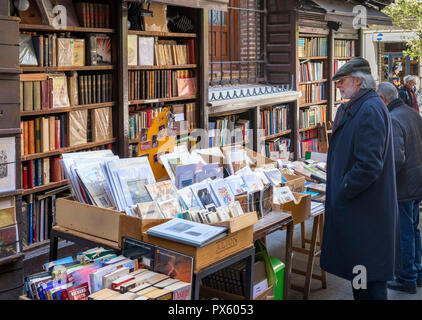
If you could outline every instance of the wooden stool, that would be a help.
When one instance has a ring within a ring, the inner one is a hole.
[[[321,270],[321,275],[314,274],[313,269],[315,257],[319,257],[321,251],[316,249],[317,246],[321,247],[323,229],[324,219],[324,210],[322,210],[312,215],[314,220],[313,223],[311,239],[307,239],[305,229],[305,221],[300,221],[301,227],[301,248],[292,246],[292,251],[297,252],[308,255],[306,272],[298,269],[292,268],[292,272],[305,276],[305,281],[304,288],[296,285],[291,285],[291,289],[303,292],[303,298],[304,300],[308,299],[310,291],[310,287],[312,278],[320,280],[322,284],[323,289],[327,288],[326,277],[326,272],[323,270]],[[306,250],[306,243],[310,243],[310,248]],[[318,234],[319,232],[319,241],[317,241]]]

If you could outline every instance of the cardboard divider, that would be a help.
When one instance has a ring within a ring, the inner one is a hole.
[[[283,177],[287,180],[284,184],[284,185],[289,187],[292,192],[301,192],[305,190],[305,177],[303,176],[293,175],[282,173]]]
[[[247,227],[255,224],[258,220],[257,213],[255,212],[250,212],[242,215],[238,217],[233,218],[229,220],[214,223],[211,225],[224,227],[228,228],[229,233],[232,233],[243,229]]]
[[[290,212],[292,216],[295,225],[304,221],[305,221],[311,217],[311,194],[304,194],[293,192],[293,194],[296,198],[298,203],[296,205],[293,200],[280,204],[273,203],[273,210],[277,211],[281,211]]]

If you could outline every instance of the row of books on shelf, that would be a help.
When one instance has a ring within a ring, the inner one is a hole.
[[[22,121],[21,124],[22,131],[21,144],[22,149],[21,154],[24,155],[46,152],[66,147],[67,143],[66,138],[67,135],[66,130],[67,126],[66,115],[62,114],[58,116],[40,117],[30,120]],[[72,123],[73,118],[71,114],[69,119]],[[69,142],[73,142],[71,138]]]
[[[143,37],[135,35],[128,35],[128,66],[161,66],[178,65],[195,64],[195,54],[194,41],[193,39],[181,40],[160,40],[156,37]]]
[[[290,155],[290,152],[289,152],[291,144],[291,139],[289,138],[278,138],[273,141],[266,141],[261,150],[261,154],[266,157],[270,159],[276,160],[279,159],[289,159]]]
[[[346,60],[334,60],[333,66],[334,70],[334,71],[333,75],[334,74],[348,61]]]
[[[284,131],[290,129],[290,108],[286,105],[279,106],[275,106],[271,108],[265,109],[260,111],[261,113],[261,124],[260,129],[264,130],[264,135],[267,136],[277,134]]]
[[[334,57],[353,57],[355,56],[356,48],[356,40],[334,40]]]
[[[202,279],[202,285],[207,287],[238,295],[243,297],[247,295],[245,292],[247,278],[246,269],[246,261],[243,260],[218,271]]]
[[[112,59],[111,51],[112,47],[110,36],[97,34],[95,35],[89,35],[85,38],[74,38],[69,33],[49,34],[38,34],[34,32],[22,32],[20,35],[19,50],[19,61],[20,65],[25,66],[54,67],[75,67],[105,65],[111,65]]]
[[[299,90],[302,94],[300,98],[299,99],[299,104],[318,102],[326,99],[326,87],[325,83],[317,83],[315,84],[303,84],[299,86]]]
[[[46,157],[22,162],[22,185],[23,189],[30,189],[41,186],[46,185],[53,182],[59,182],[64,179],[62,170],[59,163],[61,157]]]
[[[312,107],[299,109],[299,129],[301,129],[311,127],[321,123],[324,123],[326,120],[326,106],[314,106]]]
[[[5,257],[14,255],[20,251],[19,240],[18,227],[16,214],[15,197],[10,197],[8,198],[2,198],[0,201],[0,259]]]
[[[327,38],[323,37],[300,37],[298,41],[298,56],[300,57],[323,56],[327,56]]]
[[[43,264],[43,271],[25,277],[24,287],[26,295],[33,300],[190,300],[193,269],[193,258],[189,256],[170,250],[154,246],[148,243],[138,242],[135,248],[123,250],[123,254],[117,255],[114,251],[98,247],[77,253],[76,257],[70,256]]]
[[[35,74],[27,74],[21,75],[20,90],[20,107],[21,111],[32,111],[47,110],[55,108],[89,104],[112,102],[112,74],[95,74],[81,75],[76,72],[72,72],[67,75],[64,73],[45,74],[47,73]]]
[[[63,114],[57,116],[39,117],[21,122],[22,133],[21,142],[21,155],[27,155],[57,150],[66,147],[71,147],[92,142],[100,142],[113,138],[112,117],[112,109],[109,107],[95,109],[70,111],[67,115]]]
[[[313,81],[322,80],[324,77],[324,62],[302,62],[300,65],[300,82]]]
[[[164,110],[163,107],[159,107],[145,110],[145,106],[130,106],[129,119],[129,139],[140,139],[141,143],[147,141],[148,131],[152,123],[159,115]],[[196,128],[196,103],[190,103],[186,104],[176,104],[170,106],[173,117],[176,134],[183,134],[188,132],[188,130]],[[167,135],[171,135],[168,131]]]
[[[66,20],[66,26],[71,27],[110,28],[110,14],[111,12],[109,3],[87,2],[74,2],[71,0],[58,0],[54,1],[46,0],[32,0],[27,3],[28,7],[26,10],[18,10],[18,14],[21,19],[21,23],[26,24],[40,24],[55,26],[56,19],[53,9],[55,5],[60,5],[65,6],[67,19]]]
[[[247,143],[250,141],[250,137],[251,133],[250,122],[248,119],[243,119],[236,115],[231,115],[223,118],[211,119],[208,124],[209,147],[224,146],[229,145],[233,143]]]
[[[156,70],[154,71],[129,71],[129,100],[157,99],[196,95],[197,91],[197,85],[194,70]]]
[[[306,152],[319,152],[319,139],[317,138],[312,138],[308,139],[300,140],[299,147],[299,157],[301,158],[305,158],[306,154]]]

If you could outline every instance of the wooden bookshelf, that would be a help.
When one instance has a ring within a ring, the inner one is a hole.
[[[27,195],[39,192],[44,191],[55,188],[63,186],[67,184],[67,179],[63,180],[62,181],[49,183],[45,185],[35,187],[31,189],[26,189],[23,191],[23,195]]]
[[[308,103],[300,104],[299,107],[307,107],[315,105],[327,104],[328,100],[322,100],[320,101]]]
[[[314,56],[312,57],[299,57],[299,60],[321,60],[328,59],[328,57],[326,56]]]
[[[322,80],[307,81],[303,82],[299,82],[299,85],[307,84],[322,83],[327,82],[327,79],[320,79]]]
[[[299,132],[303,132],[316,129],[319,127],[316,125],[314,126],[313,126],[305,128],[299,129]]]
[[[116,66],[112,65],[108,65],[86,66],[80,66],[58,67],[50,67],[28,66],[23,66],[25,65],[21,66],[22,72],[38,72],[43,73],[56,72],[77,71],[99,71],[114,70]]]
[[[156,66],[128,66],[128,70],[158,70],[177,69],[196,69],[198,65],[194,64],[188,64],[186,65],[176,65]]]
[[[61,33],[65,32],[82,33],[92,33],[111,34],[115,33],[115,30],[110,28],[96,28],[76,27],[72,27],[70,26],[66,28],[57,29],[48,25],[28,24],[20,24],[18,28],[22,31],[29,31],[46,32]]]
[[[80,110],[91,109],[101,108],[108,107],[115,107],[117,103],[113,102],[109,102],[105,103],[92,104],[84,105],[78,105],[67,107],[63,107],[50,109],[46,110],[26,111],[21,112],[21,116],[24,117],[30,116],[45,115],[63,113]]]
[[[276,134],[271,135],[264,137],[264,140],[270,140],[275,139],[282,136],[286,135],[291,134],[292,130],[290,129],[288,130],[286,130]]]
[[[36,242],[29,245],[23,246],[23,252],[26,252],[31,251],[44,246],[48,245],[50,241],[48,238],[47,240]]]
[[[187,100],[192,100],[197,99],[197,95],[189,95],[191,96],[186,96],[167,98],[152,99],[140,100],[132,100],[128,102],[129,105],[142,104],[158,103],[173,102]]]
[[[166,32],[150,31],[146,31],[128,30],[128,34],[130,35],[149,36],[156,37],[175,38],[196,38],[198,34],[194,33],[182,33]]]
[[[90,142],[86,144],[83,144],[76,146],[62,148],[51,151],[41,153],[37,153],[25,155],[21,157],[21,161],[26,161],[41,158],[53,156],[58,155],[65,153],[79,151],[96,147],[113,143],[114,143],[118,140],[115,138],[111,138],[113,139],[110,139],[98,142]]]
[[[347,60],[355,58],[356,57],[352,56],[350,57],[335,57],[332,59],[339,60]]]

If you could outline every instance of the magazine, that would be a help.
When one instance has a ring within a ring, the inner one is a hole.
[[[183,201],[186,206],[186,209],[190,209],[196,207],[200,207],[200,205],[192,190],[190,186],[183,188],[178,190],[178,192]]]
[[[240,194],[245,193],[248,191],[247,186],[244,181],[240,175],[235,175],[225,178],[225,180],[229,186],[233,194],[236,196]]]
[[[215,197],[210,187],[209,180],[206,180],[206,181],[192,185],[191,188],[194,193],[195,196],[202,209],[205,209],[206,206],[210,204],[214,204],[216,207],[219,206],[218,200]]]
[[[156,202],[154,201],[150,201],[150,202],[137,203],[137,211],[142,219],[161,219],[165,218]]]
[[[273,169],[269,170],[265,170],[264,172],[267,177],[272,184],[277,187],[281,186],[283,183],[283,178],[281,173],[280,170],[276,169]]]
[[[227,228],[223,227],[207,225],[177,218],[174,218],[162,224],[153,227],[147,230],[148,235],[159,237],[197,247],[201,247],[220,238],[225,235]]]
[[[274,190],[273,197],[273,202],[279,204],[281,204],[290,201],[294,201],[295,204],[297,204],[297,201],[295,197],[292,193],[289,187],[286,186],[284,187],[275,188]]]
[[[218,179],[211,182],[211,187],[218,201],[220,206],[227,205],[231,202],[235,200],[234,197],[235,197],[228,184],[226,180],[224,179]]]

